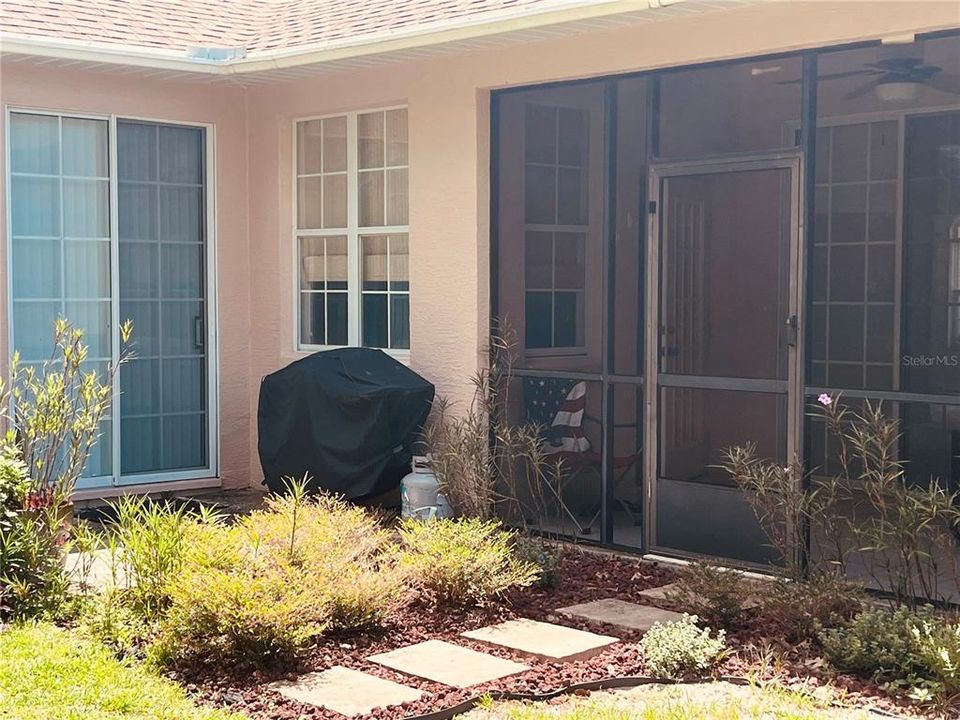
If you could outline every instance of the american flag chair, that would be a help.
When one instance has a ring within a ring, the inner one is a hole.
[[[586,381],[572,381],[564,379],[526,377],[523,384],[524,390],[525,422],[541,426],[542,450],[547,457],[560,457],[564,471],[558,490],[561,508],[571,519],[580,534],[592,535],[592,526],[600,516],[601,510],[591,508],[594,514],[586,524],[581,524],[573,512],[562,501],[563,490],[579,479],[593,474],[602,482],[600,453],[595,451],[583,428],[585,420],[600,425],[600,421],[586,414],[587,386]],[[628,471],[642,459],[642,449],[630,455],[615,456],[612,463],[614,474],[613,489],[617,488],[628,475]],[[637,515],[626,501],[618,500],[619,504],[633,517],[636,525]]]

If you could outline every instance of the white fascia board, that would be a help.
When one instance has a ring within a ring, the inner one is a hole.
[[[0,32],[0,55],[12,54],[43,58],[52,58],[76,61],[211,74],[219,74],[216,64],[210,61],[188,58],[185,52],[163,50],[110,43],[86,42],[66,39],[25,36]]]
[[[254,53],[249,57],[222,61],[212,61],[187,57],[185,51],[174,51],[125,45],[17,35],[0,32],[0,53],[167,70],[212,75],[236,75],[329,62],[384,53],[419,48],[562,23],[654,9],[683,0],[562,0],[547,6],[535,7],[518,14],[516,10],[485,14],[481,17],[453,22],[445,21],[372,36]]]

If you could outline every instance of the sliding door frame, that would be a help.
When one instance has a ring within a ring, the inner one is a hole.
[[[85,487],[78,489],[78,493],[95,497],[110,489],[217,479],[216,483],[206,481],[203,485],[218,485],[220,448],[219,435],[220,400],[218,374],[219,361],[218,342],[219,334],[217,252],[217,216],[215,184],[216,143],[215,124],[126,115],[94,113],[6,104],[4,108],[5,146],[4,172],[6,213],[6,293],[7,357],[3,359],[6,368],[15,349],[13,314],[13,272],[11,152],[10,116],[17,113],[104,121],[108,122],[108,138],[110,251],[111,331],[111,361],[115,368],[121,354],[120,339],[119,243],[117,122],[128,121],[203,129],[204,234],[203,253],[204,257],[206,372],[206,422],[207,465],[201,468],[121,475],[120,418],[120,373],[114,375],[110,412],[111,422],[111,474],[85,478]],[[136,340],[136,327],[132,335]]]

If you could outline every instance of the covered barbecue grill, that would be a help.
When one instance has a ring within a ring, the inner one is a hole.
[[[353,499],[368,497],[398,486],[400,480],[409,470],[415,444],[428,415],[434,395],[434,386],[422,377],[380,350],[357,348],[345,348],[315,353],[265,377],[261,383],[258,413],[258,450],[264,477],[263,483],[272,491],[283,491],[285,477],[302,478],[305,473],[312,476],[311,490],[323,489]]]

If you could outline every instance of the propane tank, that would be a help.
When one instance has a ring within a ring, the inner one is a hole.
[[[426,458],[421,456],[414,456],[412,466],[412,471],[401,480],[401,517],[406,518],[413,518],[421,520],[432,519],[438,515],[438,506],[439,484]]]

